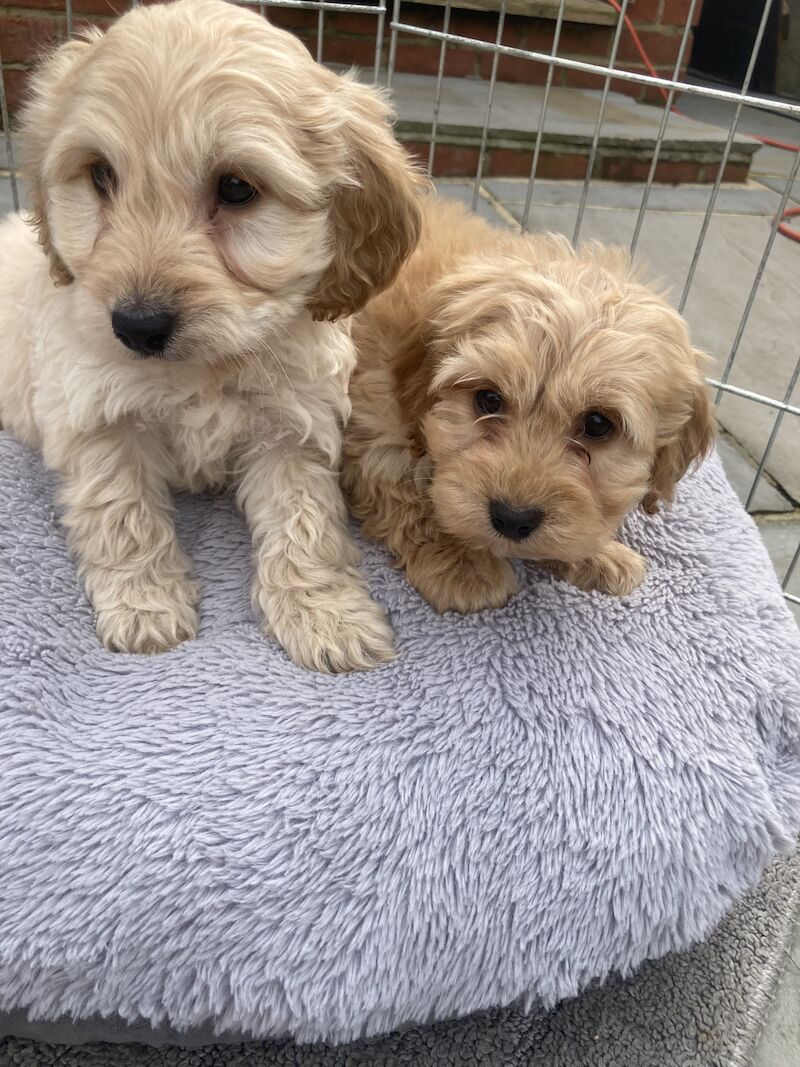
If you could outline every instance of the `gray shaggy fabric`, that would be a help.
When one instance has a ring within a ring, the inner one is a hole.
[[[684,484],[676,509],[662,519],[634,519],[625,534],[653,563],[647,585],[627,601],[583,594],[530,568],[521,594],[502,612],[465,618],[436,616],[370,546],[364,567],[399,632],[400,660],[387,669],[335,679],[305,672],[261,636],[249,610],[247,533],[227,498],[182,500],[178,526],[205,588],[200,639],[160,658],[114,656],[100,649],[54,514],[51,482],[32,453],[0,436],[0,694],[0,1009],[30,1008],[35,1016],[117,1014],[185,1028],[211,1021],[217,1029],[336,1042],[513,1002],[553,1004],[597,980],[701,940],[779,850],[789,850],[800,822],[800,642],[753,524],[742,512],[715,459]]]
[[[22,1012],[0,1017],[0,1033],[15,1036],[0,1042],[0,1067],[179,1067],[476,1067],[738,1067],[748,1067],[781,969],[793,965],[787,955],[800,894],[800,854],[769,867],[759,887],[736,905],[707,941],[689,951],[646,963],[630,980],[612,979],[547,1012],[540,1007],[526,1012],[517,1007],[497,1009],[342,1046],[300,1045],[284,1040],[214,1044],[209,1027],[181,1035],[165,1030],[153,1031],[143,1024],[127,1026],[118,1019],[30,1023]],[[192,1044],[191,1051],[174,1046]]]

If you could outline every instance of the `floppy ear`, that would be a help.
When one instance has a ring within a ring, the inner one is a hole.
[[[675,487],[691,465],[698,463],[710,450],[713,444],[715,431],[715,420],[707,386],[698,374],[698,380],[694,383],[691,401],[691,413],[688,419],[669,442],[659,448],[656,454],[651,474],[650,489],[641,502],[642,509],[649,514],[656,514],[661,501],[668,503],[672,501]],[[699,366],[706,362],[706,357],[695,349],[694,354]]]
[[[490,258],[484,255],[469,259],[456,270],[428,286],[418,295],[416,320],[404,324],[403,332],[398,339],[393,365],[398,393],[404,410],[412,424],[419,423],[433,404],[443,359],[453,352],[461,338],[478,329],[486,327],[506,313],[508,306],[509,279],[514,271],[519,271],[520,261],[513,257],[497,256]]]
[[[71,84],[96,39],[103,35],[100,30],[89,30],[82,39],[73,39],[61,46],[44,59],[32,77],[29,98],[21,113],[21,132],[23,144],[24,172],[30,183],[29,196],[31,207],[29,220],[35,229],[40,244],[50,259],[52,279],[56,285],[67,285],[74,279],[52,244],[47,215],[47,193],[43,173],[44,161],[47,150],[61,122],[61,109],[59,105],[70,91]]]
[[[394,279],[400,267],[416,246],[420,234],[421,216],[417,195],[423,181],[392,134],[389,123],[390,111],[382,96],[375,90],[359,85],[347,77],[342,79],[338,91],[343,94],[342,106],[347,114],[343,127],[351,178],[334,189],[329,209],[334,256],[310,301],[310,308],[315,319],[332,319],[355,313],[372,296],[386,288]]]

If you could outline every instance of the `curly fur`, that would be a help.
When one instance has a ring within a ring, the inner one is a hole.
[[[390,282],[416,241],[419,225],[416,176],[390,132],[388,106],[378,93],[318,66],[298,41],[251,12],[214,0],[182,0],[131,10],[103,34],[95,30],[53,52],[37,73],[22,124],[33,210],[29,220],[15,215],[0,226],[0,414],[4,427],[43,452],[46,463],[61,473],[64,520],[97,616],[97,631],[109,649],[154,653],[195,635],[197,590],[173,526],[171,490],[233,487],[252,528],[255,553],[254,599],[266,626],[297,662],[325,671],[366,667],[392,656],[391,632],[359,576],[337,479],[348,382],[355,358],[348,322],[314,321],[348,315]],[[179,322],[162,358],[135,359],[113,334],[109,313],[121,301],[168,304]],[[260,192],[254,203],[232,209],[216,201],[216,182],[231,171]],[[117,182],[103,197],[91,181],[92,166],[112,166]]]
[[[353,412],[346,434],[343,485],[367,534],[388,544],[414,586],[439,610],[473,611],[504,604],[518,587],[509,559],[524,558],[546,563],[579,587],[621,595],[631,592],[645,576],[645,560],[614,538],[624,517],[640,504],[647,512],[670,500],[677,480],[711,445],[714,424],[702,370],[705,357],[691,346],[684,321],[657,292],[636,278],[623,251],[590,244],[575,251],[566,239],[552,235],[523,236],[497,231],[456,204],[431,199],[425,206],[422,241],[390,290],[372,300],[355,319],[354,334],[360,358],[351,389]],[[489,519],[490,501],[539,510],[545,518],[529,536],[515,542],[497,532]],[[590,441],[581,430],[583,417],[593,410],[610,417],[614,429],[606,440]],[[475,394],[488,389],[503,395],[502,412],[480,418]]]

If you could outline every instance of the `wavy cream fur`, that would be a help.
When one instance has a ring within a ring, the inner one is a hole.
[[[171,490],[233,487],[252,530],[255,553],[254,600],[269,630],[297,662],[321,670],[361,669],[392,656],[392,633],[359,576],[337,480],[342,426],[350,412],[346,389],[355,358],[347,322],[314,321],[347,315],[391,280],[417,237],[416,179],[387,126],[388,110],[379,94],[317,66],[297,40],[248,11],[214,0],[182,0],[129,12],[107,32],[64,45],[42,65],[23,122],[33,209],[31,221],[15,215],[0,225],[0,412],[4,427],[43,452],[46,463],[62,475],[61,504],[72,547],[97,614],[97,631],[108,648],[131,652],[160,652],[197,633],[197,589],[173,527]],[[163,358],[135,359],[112,334],[110,312],[119,300],[166,303],[178,313],[178,328]],[[255,203],[236,210],[215,204],[216,181],[227,171],[241,175],[261,192]],[[98,161],[113,167],[118,185],[108,200],[98,195],[89,172]]]

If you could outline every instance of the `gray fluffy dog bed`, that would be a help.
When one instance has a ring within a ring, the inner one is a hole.
[[[645,587],[625,601],[581,593],[533,568],[525,572],[523,592],[505,610],[476,617],[435,616],[373,545],[366,548],[364,568],[400,635],[398,663],[379,671],[336,678],[305,672],[261,636],[250,610],[248,534],[227,498],[181,500],[178,526],[204,586],[200,639],[160,658],[111,655],[100,648],[54,513],[52,482],[31,453],[0,434],[0,1010],[25,1008],[38,1017],[109,1015],[311,1040],[339,1041],[516,1001],[551,1005],[593,982],[704,938],[736,898],[755,883],[776,851],[790,849],[800,824],[800,641],[756,532],[713,459],[686,481],[671,514],[631,521],[624,536],[652,561]]]

